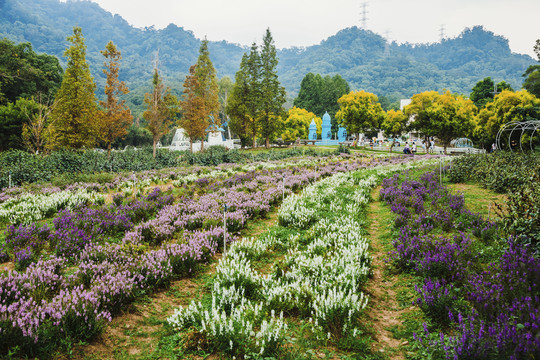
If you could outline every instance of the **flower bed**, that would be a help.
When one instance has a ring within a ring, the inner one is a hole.
[[[540,259],[532,254],[528,248],[510,238],[506,249],[500,259],[483,265],[481,256],[498,237],[497,225],[465,210],[462,196],[451,194],[448,189],[440,185],[434,173],[427,173],[418,181],[403,179],[398,176],[384,180],[380,195],[382,199],[389,203],[393,212],[397,215],[395,223],[399,230],[399,236],[394,242],[395,250],[390,254],[393,261],[404,270],[412,271],[424,278],[424,282],[416,287],[419,297],[415,302],[443,332],[434,331],[425,326],[424,334],[416,337],[436,359],[438,355],[448,359],[480,359],[503,358],[514,359],[535,358],[540,356],[540,282]],[[449,235],[439,235],[450,230],[454,231]]]

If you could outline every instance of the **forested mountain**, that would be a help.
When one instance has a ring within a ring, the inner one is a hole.
[[[395,99],[428,90],[449,90],[468,95],[476,82],[488,76],[497,81],[506,80],[514,89],[520,89],[523,81],[522,75],[528,66],[536,62],[530,56],[511,53],[506,39],[480,27],[467,29],[457,38],[445,40],[441,43],[415,45],[390,43],[387,47],[385,38],[370,31],[352,27],[343,30],[316,45],[303,49],[297,48],[285,49],[278,52],[279,61],[278,70],[282,84],[286,87],[290,97],[296,96],[302,79],[308,72],[333,75],[339,74],[348,81],[352,89],[361,89]],[[111,14],[90,1],[28,0],[0,0],[0,37],[6,37],[16,42],[30,42],[36,52],[42,52],[58,56],[63,64],[65,60],[62,55],[67,46],[66,37],[72,34],[72,28],[76,25],[82,27],[88,49],[87,58],[99,89],[103,89],[104,77],[102,72],[103,58],[99,51],[104,49],[109,39],[114,42],[123,55],[120,79],[126,81],[131,91],[128,100],[134,107],[141,106],[144,92],[149,91],[152,69],[152,59],[159,50],[160,68],[167,84],[180,94],[182,84],[190,66],[196,62],[200,41],[192,32],[172,24],[161,30],[150,28],[141,29],[132,27],[120,16]],[[242,54],[250,49],[222,41],[209,43],[209,49],[218,77],[229,76],[233,78],[238,68]]]

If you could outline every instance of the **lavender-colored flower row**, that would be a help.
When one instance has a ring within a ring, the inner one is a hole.
[[[439,184],[435,173],[426,173],[419,181],[403,180],[397,175],[384,181],[380,197],[390,204],[392,211],[397,215],[395,223],[399,228],[399,236],[394,242],[395,249],[390,256],[402,268],[411,270],[425,277],[424,283],[416,287],[420,297],[415,301],[432,320],[444,327],[452,327],[452,335],[432,334],[426,325],[424,335],[417,337],[426,347],[442,351],[448,359],[485,359],[498,358],[519,359],[540,357],[540,261],[524,247],[509,239],[508,247],[500,260],[489,264],[485,271],[477,254],[478,242],[491,243],[498,232],[496,224],[485,220],[465,209],[462,195],[452,195],[449,190]],[[450,237],[433,234],[433,230],[438,228],[447,231],[457,228],[458,234]],[[465,230],[470,231],[477,239],[472,240]]]

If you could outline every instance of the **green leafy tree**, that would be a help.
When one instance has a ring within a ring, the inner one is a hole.
[[[93,147],[96,143],[99,123],[97,119],[97,103],[95,95],[96,86],[90,73],[89,66],[86,60],[86,47],[81,27],[74,27],[72,36],[66,39],[72,44],[63,54],[68,58],[65,74],[61,85],[56,95],[56,102],[50,116],[54,126],[54,135],[50,145],[56,148],[68,148],[75,149],[85,147]]]
[[[460,95],[452,94],[448,91],[436,98],[435,105],[428,110],[428,115],[432,124],[432,128],[436,137],[440,140],[443,145],[445,153],[452,140],[462,137],[466,137],[471,134],[474,126],[473,120],[476,113],[477,109],[472,101]]]
[[[259,119],[261,115],[262,97],[262,67],[261,56],[258,50],[258,47],[254,41],[251,47],[250,52],[247,58],[247,73],[248,95],[246,99],[246,104],[250,122],[248,132],[252,140],[252,148],[256,148],[256,140],[260,133],[260,126]]]
[[[493,101],[495,94],[500,92],[504,90],[509,90],[513,91],[512,87],[507,82],[503,81],[499,82],[496,86],[490,77],[487,77],[480,81],[474,86],[470,95],[470,98],[479,109],[483,108],[488,102]]]
[[[332,77],[328,75],[323,77],[319,74],[308,73],[302,80],[299,93],[297,97],[294,101],[294,106],[305,109],[314,113],[321,118],[325,112],[329,113],[332,123],[332,132],[337,132],[337,123],[335,115],[339,109],[338,99],[342,96],[350,92],[350,88],[348,82],[342,78],[338,73]]]
[[[390,151],[391,153],[395,144],[395,139],[400,136],[406,131],[407,125],[409,119],[403,112],[399,110],[392,110],[388,110],[384,119],[381,124],[381,129],[388,137],[392,137],[392,142],[390,146]]]
[[[375,94],[370,93],[363,91],[353,91],[348,94],[342,96],[338,101],[340,109],[336,114],[339,124],[345,127],[348,133],[355,134],[371,132],[379,129],[381,123],[384,118],[385,114]]]
[[[440,140],[443,145],[445,153],[452,140],[457,138],[469,136],[472,132],[474,127],[473,119],[477,111],[476,107],[472,101],[460,95],[453,94],[448,91],[441,95],[436,92],[427,92],[419,94],[413,96],[411,104],[405,107],[405,113],[409,117],[414,117],[410,127],[428,136],[435,136]]]
[[[32,153],[40,154],[47,150],[51,135],[54,131],[50,123],[49,118],[53,106],[47,101],[43,101],[42,97],[38,94],[37,101],[32,98],[23,106],[23,111],[26,115],[27,121],[23,124],[22,135],[24,146]]]
[[[219,112],[221,123],[228,121],[227,117],[226,110],[230,94],[231,94],[234,84],[229,76],[225,76],[220,79],[218,83],[219,89],[219,102],[220,106],[219,108]]]
[[[22,127],[27,118],[21,104],[26,99],[20,99],[15,103],[9,103],[6,105],[0,107],[0,151],[4,151],[10,149],[21,149],[23,144],[21,136]]]
[[[100,52],[107,59],[104,63],[105,68],[103,72],[106,76],[106,83],[105,87],[106,101],[100,101],[100,105],[105,109],[101,113],[101,121],[98,133],[100,138],[107,146],[108,152],[108,156],[110,156],[112,144],[119,138],[123,138],[127,135],[128,129],[131,126],[133,118],[129,109],[125,104],[125,100],[120,100],[119,97],[130,92],[124,82],[119,80],[119,62],[121,59],[121,53],[116,47],[112,41],[109,41],[105,50]]]
[[[178,101],[176,97],[170,93],[169,89],[165,87],[159,74],[157,65],[159,60],[155,59],[154,72],[152,80],[152,93],[146,93],[144,100],[147,108],[143,115],[148,124],[147,123],[147,128],[152,135],[153,149],[153,157],[156,158],[156,150],[157,144],[161,138],[169,132],[172,119],[176,114],[178,110]]]
[[[254,120],[251,115],[249,110],[250,88],[248,66],[248,55],[244,54],[240,63],[240,67],[235,76],[235,82],[233,86],[225,109],[227,114],[230,118],[229,124],[231,131],[239,137],[241,142],[241,147],[246,147],[250,139],[253,139],[250,135],[251,124]]]
[[[435,136],[435,130],[430,118],[430,110],[436,100],[439,96],[439,93],[435,91],[426,91],[412,96],[410,105],[405,106],[403,111],[408,118],[412,120],[409,125],[409,130],[414,130],[428,137]]]
[[[285,102],[285,90],[278,80],[277,68],[278,62],[275,45],[269,29],[267,28],[263,41],[260,57],[261,65],[260,96],[260,107],[261,111],[259,120],[260,124],[261,134],[265,140],[265,147],[270,148],[270,140],[275,134],[281,117],[283,113],[282,107]]]
[[[318,115],[318,116],[322,116],[326,110],[321,100],[323,89],[323,80],[320,74],[316,75],[310,72],[311,73],[306,74],[302,80],[300,85],[300,89],[298,95],[294,100],[294,106],[305,109]]]
[[[7,39],[0,39],[0,105],[9,102],[14,102],[19,98],[24,97],[28,98],[40,94],[48,98],[53,98],[62,81],[63,71],[57,57],[45,54],[35,54],[30,43],[23,43],[16,45],[11,41]]]
[[[532,94],[539,98],[540,98],[540,65],[530,65],[522,76],[526,77],[522,87]],[[534,48],[535,53],[537,56],[539,62],[540,60],[540,39],[537,39]]]

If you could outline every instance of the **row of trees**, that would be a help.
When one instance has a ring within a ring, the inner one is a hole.
[[[488,148],[495,140],[499,130],[505,123],[523,121],[533,118],[540,119],[540,99],[525,90],[515,92],[509,88],[497,94],[480,109],[469,99],[464,96],[447,91],[441,94],[435,91],[424,92],[413,96],[410,103],[402,110],[389,110],[385,112],[381,106],[376,95],[362,91],[352,92],[339,99],[340,109],[336,115],[339,123],[347,128],[350,133],[372,133],[382,129],[388,137],[396,138],[407,132],[414,131],[426,137],[436,137],[446,149],[454,138],[469,137],[478,145]]]
[[[152,92],[145,94],[144,102],[146,110],[143,115],[155,149],[158,142],[175,125],[183,127],[191,141],[204,140],[210,122],[218,126],[223,119],[244,144],[255,146],[257,138],[262,138],[267,148],[277,136],[289,141],[307,137],[310,120],[315,120],[319,133],[322,113],[329,111],[336,130],[338,123],[346,127],[349,133],[371,132],[381,129],[393,136],[406,129],[416,130],[427,136],[436,136],[445,144],[455,137],[470,136],[485,145],[493,139],[496,126],[503,120],[493,120],[498,104],[510,94],[518,94],[519,110],[511,110],[523,118],[538,116],[536,106],[529,93],[514,93],[509,85],[503,81],[495,85],[489,77],[477,83],[469,99],[450,93],[427,92],[415,95],[404,113],[383,110],[382,99],[365,91],[351,92],[348,83],[338,75],[332,77],[309,73],[303,79],[300,92],[288,114],[284,111],[285,91],[278,79],[277,70],[278,61],[271,33],[267,30],[260,50],[255,42],[249,52],[243,55],[234,83],[227,77],[218,82],[216,71],[210,59],[207,40],[202,41],[196,64],[192,65],[184,83],[184,95],[181,101],[164,85],[158,68],[159,60],[156,55],[152,80]],[[127,86],[118,78],[121,53],[111,41],[101,53],[105,58],[103,73],[106,78],[105,101],[97,101],[95,94],[96,87],[86,60],[86,50],[81,28],[76,27],[68,40],[72,45],[63,53],[68,58],[66,70],[63,76],[56,58],[50,59],[35,55],[26,44],[16,46],[6,40],[0,43],[7,50],[0,55],[5,62],[0,64],[0,123],[18,123],[25,145],[33,151],[42,152],[48,149],[92,147],[99,143],[104,144],[110,153],[112,145],[117,139],[125,137],[133,119],[129,109],[121,98],[128,93]],[[13,121],[16,110],[27,119]],[[407,126],[403,125],[413,115],[416,120]],[[537,68],[529,72],[529,78],[536,76]],[[54,102],[48,101],[58,88]],[[540,58],[540,41],[535,48]],[[30,75],[34,76],[33,81],[23,81]],[[7,138],[11,133],[7,131],[0,135]],[[15,66],[20,67],[18,74],[12,71]]]
[[[107,80],[105,88],[106,101],[97,102],[95,95],[95,84],[86,61],[86,50],[81,28],[75,27],[72,35],[66,39],[72,44],[64,53],[68,60],[65,74],[62,70],[56,57],[45,55],[36,55],[28,44],[15,45],[6,40],[0,41],[0,47],[8,51],[2,53],[2,69],[0,69],[0,102],[6,103],[0,109],[0,123],[3,129],[11,129],[4,133],[2,137],[10,137],[3,143],[1,150],[20,147],[21,143],[32,152],[40,153],[51,149],[91,147],[100,142],[106,146],[110,152],[112,143],[119,137],[125,136],[133,118],[124,102],[119,100],[119,96],[129,91],[124,83],[118,80],[119,62],[121,55],[112,42],[108,43],[105,50],[101,52],[105,59],[103,71]]]

